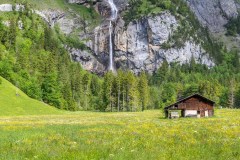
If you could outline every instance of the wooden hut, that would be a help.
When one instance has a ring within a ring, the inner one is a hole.
[[[187,117],[199,117],[197,118],[204,117],[210,117],[214,115],[214,106],[215,102],[209,99],[198,94],[195,94],[180,100],[173,104],[164,108],[166,118],[170,118]]]

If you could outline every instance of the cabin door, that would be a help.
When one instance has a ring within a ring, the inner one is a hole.
[[[181,110],[181,117],[185,117],[185,110]]]
[[[200,112],[200,117],[205,117],[205,112],[206,111],[202,110],[198,112]]]
[[[210,116],[208,114],[208,110],[206,110],[205,113],[205,117],[206,117]]]

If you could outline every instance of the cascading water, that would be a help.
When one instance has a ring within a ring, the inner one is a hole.
[[[112,34],[113,31],[112,22],[116,20],[117,18],[118,10],[116,6],[113,1],[114,0],[108,0],[108,2],[111,8],[111,14],[109,28],[109,69],[110,71],[114,71],[113,58],[113,53]]]

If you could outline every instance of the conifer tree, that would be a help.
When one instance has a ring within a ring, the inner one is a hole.
[[[119,112],[121,109],[120,105],[121,101],[121,95],[122,94],[122,96],[124,96],[122,93],[123,93],[123,88],[124,74],[122,70],[120,69],[119,71],[118,69],[117,76],[115,79],[117,94],[117,111]],[[123,109],[123,106],[122,107]]]
[[[9,30],[8,35],[8,44],[9,46],[7,47],[13,46],[14,50],[15,48],[14,49],[15,46],[17,34],[17,27],[16,20],[15,19],[11,19],[10,22]]]
[[[41,87],[43,96],[42,97],[44,102],[48,103],[49,104],[57,107],[60,108],[62,107],[61,99],[61,95],[59,86],[57,80],[57,74],[53,72],[54,73],[49,73],[44,76],[44,80]]]
[[[109,73],[106,73],[104,77],[103,90],[103,100],[104,104],[102,105],[104,105],[102,109],[104,112],[107,109],[111,111],[113,111],[113,86],[114,76],[112,72],[107,72]]]
[[[76,103],[77,110],[78,110],[83,107],[84,98],[83,85],[83,74],[84,74],[81,67],[79,63],[73,63],[72,65],[71,63],[70,72],[70,77],[72,94],[73,98]]]
[[[236,80],[232,79],[231,78],[229,86],[228,101],[228,107],[230,108],[234,108],[235,96],[235,81]]]
[[[148,82],[146,74],[143,71],[140,75],[139,79],[138,90],[139,88],[140,97],[141,109],[143,111],[145,110],[148,104],[149,98],[149,93]]]
[[[140,110],[139,105],[139,98],[138,100],[139,95],[138,86],[137,87],[138,83],[138,82],[136,78],[132,72],[130,71],[128,71],[127,76],[127,85],[128,89],[127,96],[127,104],[128,110],[132,111],[136,111]]]
[[[87,110],[88,110],[90,106],[89,101],[90,103],[90,93],[91,95],[90,89],[91,77],[89,73],[85,73],[83,77],[83,83],[84,97],[84,109]]]

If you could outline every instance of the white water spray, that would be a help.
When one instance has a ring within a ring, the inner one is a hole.
[[[109,28],[109,69],[110,71],[114,71],[113,58],[113,51],[112,36],[113,29],[112,25],[112,22],[116,20],[117,19],[118,11],[118,10],[115,4],[114,4],[113,0],[108,0],[108,2],[111,8],[111,14]]]

